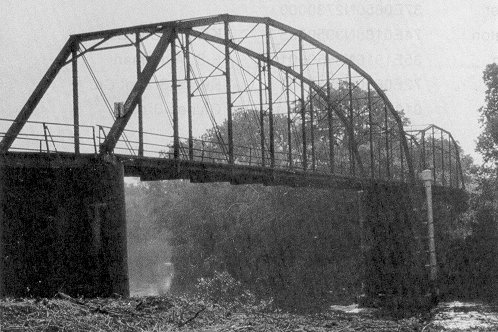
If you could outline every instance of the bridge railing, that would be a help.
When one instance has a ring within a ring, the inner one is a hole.
[[[11,147],[9,151],[23,151],[51,153],[62,152],[75,152],[75,146],[74,131],[75,125],[57,122],[35,121],[27,121],[23,129],[19,134]],[[98,148],[96,138],[95,127],[88,125],[79,125],[79,143],[78,145],[82,153],[98,153]],[[0,118],[0,138],[6,135],[7,129],[15,120],[3,118]]]
[[[176,159],[223,164],[229,164],[228,145],[221,140],[213,140],[179,137],[179,149],[175,157],[174,136],[148,132],[142,132],[142,144],[140,144],[139,132],[135,130],[125,130],[114,149],[114,153],[135,156]],[[10,150],[45,153],[74,152],[97,154],[111,127],[100,125],[78,125],[78,134],[79,140],[75,140],[75,126],[71,124],[39,121],[27,121],[23,130],[17,137]],[[464,188],[463,177],[460,161],[460,148],[449,132],[437,126],[431,125],[424,128],[406,130],[407,139],[411,157],[417,173],[425,169],[432,169],[436,184],[449,187]],[[274,151],[273,166],[268,151],[255,146],[233,145],[234,164],[263,167],[271,167],[293,171],[300,171],[349,176],[350,168],[348,150],[336,149],[334,173],[331,170],[326,147],[316,143],[315,150],[316,158],[308,168],[304,168],[299,154],[290,154],[286,151]],[[389,154],[375,141],[370,151],[366,145],[370,142],[360,143],[360,152],[365,162],[365,167],[372,178],[406,180],[406,163],[401,152],[401,146],[390,145]],[[7,129],[15,120],[0,118],[0,137],[6,136]]]
[[[196,138],[190,139],[179,136],[179,159],[184,160],[219,163],[229,164],[228,153],[228,144],[220,143],[219,141],[205,140]],[[143,148],[142,152],[143,156],[150,157],[174,158],[174,136],[170,135],[146,132],[143,132]],[[253,166],[270,166],[270,158],[268,152],[256,147],[237,145],[233,145],[234,149],[234,164]],[[120,140],[114,149],[115,153],[139,155],[139,132],[135,130],[124,130],[124,135]],[[275,167],[288,169],[303,170],[299,160],[289,161],[287,153],[283,152],[275,152]],[[110,127],[106,126],[98,125],[97,136],[97,143],[101,144],[105,139]],[[265,158],[261,158],[264,153]]]

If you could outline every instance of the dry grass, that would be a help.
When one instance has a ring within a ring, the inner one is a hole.
[[[396,321],[380,317],[371,312],[351,314],[337,311],[311,315],[301,315],[278,312],[264,312],[246,308],[237,308],[209,304],[202,301],[178,297],[117,298],[109,299],[74,299],[63,295],[50,299],[0,299],[0,331],[158,331],[317,331],[420,331],[424,325],[418,318],[405,319]]]

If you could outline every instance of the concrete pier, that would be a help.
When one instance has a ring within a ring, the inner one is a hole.
[[[52,296],[59,291],[75,296],[108,296],[115,293],[125,296],[129,295],[128,284],[126,244],[126,225],[124,187],[124,173],[122,164],[116,161],[105,161],[99,158],[83,163],[63,163],[16,165],[3,158],[0,161],[0,296]]]

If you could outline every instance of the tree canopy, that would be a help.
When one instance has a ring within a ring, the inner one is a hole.
[[[482,132],[478,137],[476,150],[482,155],[485,162],[488,167],[498,161],[498,66],[495,62],[487,65],[483,73],[483,79],[486,87],[485,96],[485,105],[479,109]]]

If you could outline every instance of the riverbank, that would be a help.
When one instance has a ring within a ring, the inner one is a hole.
[[[146,331],[150,332],[169,331],[343,331],[425,331],[498,331],[498,317],[496,307],[477,303],[450,302],[441,304],[432,311],[432,315],[417,315],[409,318],[395,319],[377,310],[359,308],[355,305],[343,306],[332,306],[330,310],[319,314],[300,315],[253,307],[230,307],[217,305],[183,297],[150,297],[99,299],[76,299],[60,294],[54,299],[0,299],[0,331]]]

